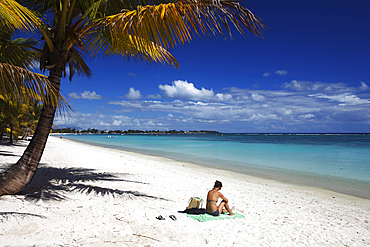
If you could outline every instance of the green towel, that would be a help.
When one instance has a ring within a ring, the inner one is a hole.
[[[233,212],[235,214],[232,216],[230,216],[229,213],[224,213],[219,216],[213,216],[209,214],[205,213],[205,214],[196,215],[186,214],[188,217],[198,221],[203,222],[213,220],[234,219],[232,218],[241,218],[245,217],[245,216],[239,213]]]

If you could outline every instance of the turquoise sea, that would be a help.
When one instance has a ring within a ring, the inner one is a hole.
[[[64,138],[100,146],[171,158],[176,160],[192,162],[201,165],[282,181],[291,183],[316,186],[340,192],[370,199],[370,134],[364,134],[192,134],[177,134],[155,135],[139,134],[131,135],[65,135]]]

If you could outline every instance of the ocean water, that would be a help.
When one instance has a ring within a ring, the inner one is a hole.
[[[64,138],[100,146],[107,147],[153,155],[158,155],[182,161],[186,161],[206,166],[297,184],[317,186],[336,191],[370,199],[370,135],[340,134],[254,134],[205,134],[187,135],[183,134],[163,135],[131,135],[124,135],[82,135],[65,135]]]

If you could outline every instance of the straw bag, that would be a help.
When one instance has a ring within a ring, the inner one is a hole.
[[[198,197],[191,197],[189,200],[189,206],[186,208],[189,209],[195,208],[199,209],[203,204],[203,199],[202,199]]]

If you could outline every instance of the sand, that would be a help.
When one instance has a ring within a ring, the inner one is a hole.
[[[293,185],[195,165],[155,156],[151,156],[88,145],[54,137],[50,137],[35,178],[25,190],[18,195],[0,197],[0,246],[247,246],[370,246],[370,200],[345,195],[314,187]],[[212,188],[216,179],[221,181],[224,186],[221,191],[229,200],[235,211],[245,215],[243,219],[232,219],[198,222],[179,212],[184,210],[188,204],[189,198],[195,196],[206,198],[207,191]],[[17,161],[28,142],[19,142],[16,146],[0,145],[0,170]],[[176,215],[176,221],[170,219],[168,215]],[[161,214],[166,220],[156,220]]]

